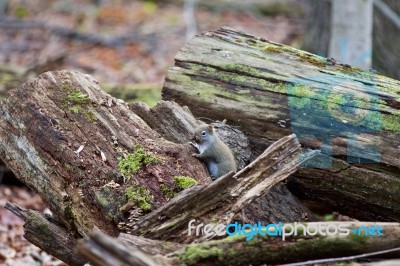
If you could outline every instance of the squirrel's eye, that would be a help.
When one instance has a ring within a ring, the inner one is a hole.
[[[201,135],[204,136],[206,135],[206,132],[204,131],[202,131]]]

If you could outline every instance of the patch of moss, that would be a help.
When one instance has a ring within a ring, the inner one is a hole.
[[[83,108],[79,105],[73,105],[73,106],[69,108],[69,111],[76,114],[80,112],[79,111]]]
[[[284,52],[295,54],[298,53],[295,51],[299,51],[297,49],[286,46],[282,46],[274,44],[270,44],[263,46],[261,49],[265,52],[281,53]]]
[[[174,183],[171,187],[166,184],[161,184],[160,187],[162,194],[168,198],[173,198],[177,193],[196,184],[197,182],[196,180],[190,177],[182,176],[174,176],[173,179],[174,179]]]
[[[382,114],[382,128],[388,131],[397,132],[397,133],[400,132],[400,116],[398,115],[394,115]]]
[[[196,184],[197,182],[196,180],[190,177],[182,176],[174,176],[174,184],[175,188],[179,190],[183,190]]]
[[[151,155],[145,151],[143,147],[137,145],[133,153],[129,153],[123,157],[119,157],[118,160],[118,171],[124,175],[126,179],[125,181],[129,181],[132,175],[139,171],[143,165],[148,165],[155,162],[159,161],[157,158]]]
[[[90,110],[85,110],[84,112],[86,117],[90,120],[92,121],[96,121],[97,119],[93,112]]]
[[[91,106],[91,101],[89,97],[85,94],[81,92],[78,90],[71,88],[66,85],[62,87],[66,90],[68,90],[68,94],[62,102],[64,106],[69,106],[68,110],[72,113],[77,114],[83,109],[83,105],[86,104],[90,106]],[[88,120],[94,121],[96,118],[92,111],[90,110],[84,110],[84,113]]]
[[[207,246],[190,246],[185,249],[185,251],[180,254],[179,255],[180,259],[187,265],[194,265],[199,261],[203,259],[208,259],[213,260],[221,254],[223,254],[224,250],[220,248],[216,247],[212,247],[210,248]]]
[[[267,45],[265,46],[261,49],[265,52],[271,52],[278,53],[282,52],[282,48],[281,50],[280,47],[273,45]]]
[[[111,189],[110,187],[104,187],[104,188],[100,190],[95,192],[95,196],[97,201],[101,207],[103,212],[106,219],[110,221],[117,221],[119,216],[121,215],[121,212],[119,211],[120,207],[124,205],[126,203],[126,199],[125,195],[121,194],[119,191]]]
[[[348,65],[344,65],[340,67],[337,70],[343,73],[356,73],[358,72],[367,73],[359,68]]]
[[[258,74],[260,73],[257,69],[252,67],[239,64],[227,64],[222,66],[224,70],[231,72],[239,73],[254,74]]]
[[[97,191],[95,194],[97,200],[101,206],[105,208],[108,207],[109,203],[109,200],[108,193],[104,192],[104,193],[100,191]]]
[[[289,104],[291,108],[295,107],[296,108],[302,109],[306,106],[310,106],[312,101],[312,97],[314,97],[315,93],[311,90],[309,86],[303,85],[291,86],[293,85],[288,85],[287,88],[287,93],[289,96]]]
[[[80,105],[90,103],[90,99],[87,95],[83,93],[78,90],[74,89],[70,89],[68,94],[65,100],[71,103]]]
[[[326,214],[328,215],[324,215],[323,220],[326,221],[334,221],[335,219],[335,217],[331,214]]]
[[[168,198],[172,198],[174,197],[176,193],[175,194],[174,189],[165,184],[161,184],[160,187],[160,191],[161,189],[162,194]]]
[[[138,207],[144,211],[150,211],[151,209],[151,205],[153,201],[153,197],[147,189],[141,186],[131,186],[126,189],[125,190],[124,194],[126,195],[128,201],[137,204]]]
[[[30,228],[32,228],[32,230],[36,232],[40,235],[42,240],[49,243],[53,243],[55,240],[54,234],[51,230],[50,227],[50,223],[42,217],[38,217],[37,214],[33,213],[32,211],[28,211],[28,219],[30,223]]]
[[[307,54],[300,54],[299,57],[300,60],[306,62],[308,62],[316,66],[320,67],[324,67],[326,64],[326,60],[324,60],[315,56]]]

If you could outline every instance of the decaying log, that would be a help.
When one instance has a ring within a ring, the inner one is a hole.
[[[150,252],[147,243],[143,246],[143,252],[154,255],[153,259],[158,261],[159,265],[248,265],[279,264],[299,262],[324,258],[336,258],[373,252],[390,250],[398,252],[400,243],[400,223],[365,223],[355,222],[351,223],[339,222],[331,222],[327,223],[308,223],[314,228],[320,226],[324,228],[334,225],[347,224],[348,228],[367,228],[381,226],[383,236],[366,236],[364,231],[360,235],[351,233],[347,235],[324,236],[319,234],[304,236],[301,232],[296,236],[286,237],[284,242],[280,237],[263,237],[258,235],[247,241],[245,235],[231,237],[202,243],[180,246],[173,252],[166,253],[163,247],[173,243],[152,240]],[[93,246],[93,242],[109,254],[113,255],[116,248],[121,248],[123,253],[132,250],[133,256],[136,250],[142,248],[136,243],[143,243],[143,238],[124,234],[120,240],[132,242],[132,247],[122,247],[119,241],[97,233],[90,235],[82,246]],[[121,256],[112,256],[116,261],[124,261]],[[100,253],[97,249],[90,251],[87,247],[86,252]],[[94,265],[106,265],[101,263]]]
[[[39,193],[54,214],[55,226],[65,227],[71,237],[78,239],[96,228],[110,235],[116,235],[120,231],[132,231],[132,225],[138,226],[135,232],[150,230],[139,222],[143,216],[167,203],[171,196],[164,193],[161,185],[171,186],[175,176],[188,176],[196,179],[200,187],[211,181],[202,163],[190,155],[193,151],[190,145],[177,144],[165,139],[170,139],[181,143],[189,140],[188,133],[193,129],[192,124],[181,127],[183,134],[178,130],[160,130],[161,122],[151,123],[150,114],[145,115],[144,109],[155,116],[163,113],[162,122],[166,125],[167,115],[181,108],[176,115],[177,119],[170,116],[171,124],[194,119],[190,112],[173,103],[163,102],[151,110],[142,105],[133,107],[111,97],[102,91],[92,77],[72,71],[47,72],[10,93],[10,97],[1,102],[0,111],[0,156],[20,180]],[[277,220],[290,221],[305,221],[311,213],[287,191],[281,187],[273,197],[256,198],[295,171],[302,158],[298,158],[300,147],[295,137],[291,136],[282,139],[265,154],[236,176],[213,183],[210,187],[222,195],[227,190],[225,197],[217,198],[212,202],[219,204],[224,200],[225,207],[218,210],[230,210],[232,214],[237,214],[243,205],[255,201],[254,207],[239,215],[242,220],[255,221],[268,215]],[[251,154],[245,152],[247,141],[245,136],[238,131],[233,138],[243,167]],[[136,172],[121,171],[120,161],[129,156],[138,156],[139,167]],[[231,210],[227,201],[228,191],[237,193],[236,200],[244,200]],[[170,231],[171,235],[183,231],[183,221]],[[41,246],[47,253],[57,254],[53,246]],[[208,213],[208,220],[213,215],[209,204],[200,212]],[[276,177],[263,182],[268,175],[274,173]],[[38,233],[37,242],[47,242]],[[223,132],[225,125],[217,125],[217,129]],[[149,127],[146,122],[154,126],[159,133]],[[207,191],[208,198],[212,198],[214,194]],[[187,207],[194,203],[185,202]],[[268,211],[264,210],[265,205],[269,207]],[[140,119],[142,114],[146,121]],[[149,157],[151,162],[145,163]],[[170,223],[175,221],[172,216]]]
[[[97,227],[104,232],[116,235],[119,231],[116,225],[133,217],[137,219],[148,211],[164,204],[168,199],[160,190],[160,184],[172,184],[175,176],[186,176],[194,178],[202,185],[210,180],[202,164],[191,156],[193,150],[187,146],[173,143],[165,140],[129,109],[124,102],[118,101],[102,91],[95,80],[90,76],[72,71],[48,72],[12,91],[9,97],[2,101],[0,108],[0,157],[19,179],[38,193],[48,205],[50,209],[66,228],[76,236],[84,235]],[[127,167],[119,166],[119,162],[129,154],[132,158]],[[120,174],[125,168],[125,175]]]
[[[244,211],[248,205],[255,199],[263,195],[273,186],[286,178],[295,172],[301,163],[315,156],[316,152],[310,152],[301,158],[301,148],[294,134],[283,138],[272,145],[254,161],[236,174],[229,173],[213,182],[203,186],[196,186],[184,191],[165,205],[149,214],[138,221],[133,225],[132,234],[139,235],[152,239],[167,240],[182,243],[189,243],[206,239],[206,236],[199,236],[195,234],[188,234],[188,225],[190,221],[194,219],[197,224],[203,223],[204,224],[228,224],[233,220],[238,220],[245,223],[252,222],[256,223],[257,221],[245,217]],[[214,235],[207,238],[217,237]]]
[[[77,247],[78,252],[84,256],[94,265],[100,266],[119,265],[144,266],[151,266],[166,265],[159,259],[158,261],[140,250],[131,247],[128,249],[122,242],[115,240],[99,231],[95,231],[83,239]]]
[[[155,107],[151,108],[142,103],[133,103],[128,106],[149,125],[154,130],[161,134],[162,137],[173,142],[185,144],[193,133],[195,129],[201,122],[195,118],[187,107],[182,107],[174,102],[166,101],[160,101]],[[278,184],[272,187],[270,191],[262,197],[256,198],[245,210],[246,217],[253,217],[253,220],[260,220],[270,222],[311,221],[315,220],[311,212],[295,197],[288,190],[284,184]],[[235,155],[236,162],[239,170],[243,169],[246,165],[255,159],[250,149],[250,145],[247,136],[237,129],[216,121],[208,121],[213,125],[221,139],[228,145]]]
[[[369,220],[400,221],[400,155],[400,82],[383,76],[368,72],[299,50],[227,28],[223,28],[214,32],[208,32],[191,40],[177,55],[175,65],[169,69],[163,89],[163,99],[175,101],[179,104],[188,106],[195,116],[206,117],[218,120],[227,119],[229,124],[236,126],[248,136],[252,145],[252,152],[257,155],[273,142],[286,135],[295,132],[304,148],[321,149],[322,153],[296,176],[291,188],[292,192],[327,204],[333,209],[358,219]]]
[[[49,221],[44,215],[37,211],[29,210],[24,209],[17,205],[12,203],[6,203],[5,208],[11,211],[25,222],[24,227],[24,238],[33,244],[44,250],[48,251],[52,255],[63,261],[69,265],[81,265],[85,264],[86,260],[74,252],[77,241],[65,228]]]

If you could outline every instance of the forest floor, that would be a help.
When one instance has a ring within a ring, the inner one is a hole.
[[[131,96],[122,96],[139,99],[153,106],[161,98],[160,93],[166,71],[174,64],[174,57],[186,42],[187,28],[182,1],[140,1],[90,1],[74,0],[66,1],[36,0],[26,1],[10,0],[6,8],[0,5],[0,29],[0,99],[6,97],[7,91],[27,80],[49,70],[73,69],[93,75],[104,89],[112,91],[119,88],[134,88]],[[276,42],[298,46],[303,32],[303,21],[298,7],[277,5],[257,7],[248,5],[234,7],[216,4],[215,6],[200,5],[196,7],[195,19],[190,19],[197,24],[197,33],[216,29],[222,26],[229,26]],[[0,161],[0,265],[65,265],[23,239],[23,222],[2,206],[8,201],[16,203],[23,207],[43,211],[46,207],[39,197],[24,186],[11,185],[14,181],[10,172],[4,172]],[[94,2],[103,2],[100,6]]]

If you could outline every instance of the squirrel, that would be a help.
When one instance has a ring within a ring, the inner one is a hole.
[[[235,159],[231,151],[226,144],[221,141],[218,136],[213,127],[213,126],[206,124],[200,126],[195,130],[195,134],[192,140],[193,140],[197,143],[189,142],[189,143],[196,148],[199,153],[197,154],[191,154],[195,157],[201,159],[206,163],[209,173],[213,181],[231,171],[235,172],[237,170],[236,165]]]

